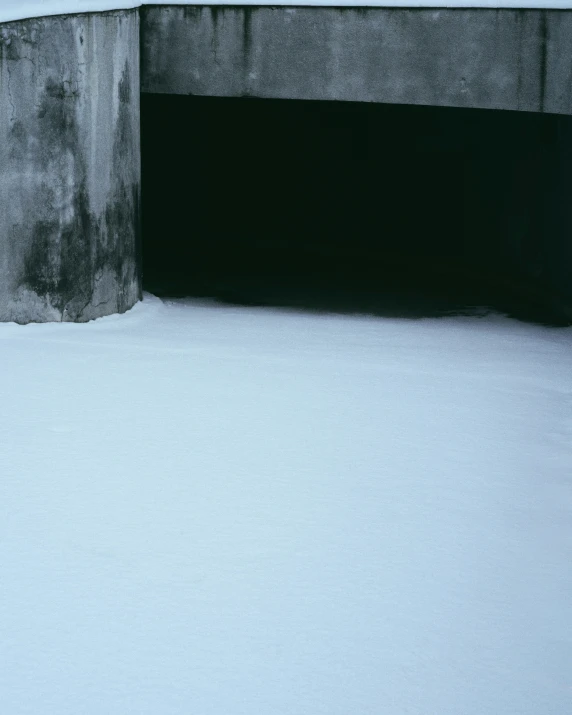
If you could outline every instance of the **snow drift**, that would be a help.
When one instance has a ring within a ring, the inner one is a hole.
[[[0,506],[2,709],[8,714],[214,714],[482,714],[557,715],[572,711],[572,573],[572,331],[525,325],[499,316],[406,320],[248,309],[182,301],[161,302],[149,296],[131,312],[86,324],[0,325]]]

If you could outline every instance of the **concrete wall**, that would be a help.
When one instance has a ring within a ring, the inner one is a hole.
[[[139,11],[122,11],[103,14],[52,17],[0,25],[0,320],[22,322],[55,320],[82,321],[126,310],[141,297],[140,270],[138,255],[140,197],[139,62]]]
[[[96,14],[62,16],[0,24],[0,319],[22,322],[54,320],[83,321],[130,308],[142,295],[139,236],[140,158],[140,89],[150,93],[335,100],[519,110],[572,115],[572,13],[546,10],[426,10],[370,8],[206,7],[152,6],[141,9],[142,78],[139,73],[139,10],[129,10]],[[514,239],[515,251],[503,261],[525,275],[540,264],[542,280],[572,315],[572,217],[570,200],[572,149],[570,124],[563,123],[556,153],[538,161],[544,184],[553,186],[538,199],[543,205],[529,222],[510,209],[511,198],[506,196],[509,233],[516,236],[524,220],[527,239]]]
[[[572,12],[505,10],[430,10],[369,8],[179,7],[142,7],[142,87],[144,92],[225,96],[239,96],[358,101],[572,113]]]

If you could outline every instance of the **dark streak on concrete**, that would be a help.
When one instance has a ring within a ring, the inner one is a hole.
[[[547,82],[547,71],[548,65],[547,61],[549,36],[548,35],[548,25],[547,14],[545,13],[541,13],[540,25],[540,51],[539,74],[539,86],[540,90],[539,105],[540,112],[545,110],[545,105]]]
[[[252,50],[252,17],[253,15],[252,8],[245,8],[242,10],[243,22],[243,39],[244,57],[245,65],[248,66],[249,57]]]
[[[63,82],[57,82],[52,78],[48,78],[38,112],[39,123],[37,141],[40,146],[49,146],[54,137],[58,137],[58,150],[74,158],[73,176],[81,177],[74,189],[71,210],[71,219],[63,223],[55,207],[60,186],[44,184],[44,195],[53,218],[38,220],[32,227],[31,244],[24,258],[24,269],[20,279],[20,286],[24,286],[39,296],[50,296],[51,305],[63,314],[65,307],[75,299],[85,304],[90,294],[91,279],[89,245],[85,238],[89,232],[91,220],[80,139],[75,106],[79,94]],[[53,157],[51,152],[40,152],[37,161],[37,171],[47,177],[52,173]],[[54,175],[54,182],[61,182],[63,177]],[[20,228],[22,233],[28,229],[25,225]]]

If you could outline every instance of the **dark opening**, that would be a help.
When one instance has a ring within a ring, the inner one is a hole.
[[[492,307],[523,318],[546,321],[563,321],[567,277],[560,268],[565,253],[572,259],[562,203],[570,204],[560,185],[562,129],[569,118],[511,112],[353,103],[142,95],[143,217],[143,288],[161,296],[206,296],[241,304],[278,305],[410,316],[472,310],[475,306]]]

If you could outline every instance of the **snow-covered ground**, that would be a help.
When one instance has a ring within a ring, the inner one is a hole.
[[[8,715],[562,715],[572,710],[572,330],[536,327],[499,317],[404,320],[239,308],[179,301],[163,302],[149,296],[129,313],[86,324],[0,325],[0,712]]]
[[[530,9],[545,8],[567,9],[572,8],[572,0],[0,0],[0,23],[26,18],[75,13],[104,11],[135,8],[144,5],[247,5],[259,6],[263,5],[282,6],[342,6],[413,7],[470,7],[493,8],[526,8]]]

